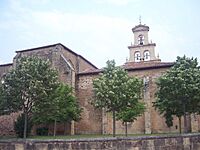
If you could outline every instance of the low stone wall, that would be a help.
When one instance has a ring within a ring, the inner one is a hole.
[[[108,138],[83,139],[59,140],[29,140],[31,139],[25,140],[0,140],[0,150],[101,150],[99,149],[106,150],[200,150],[200,134],[183,134],[185,135],[163,136],[154,136],[140,137]]]
[[[0,136],[11,135],[15,135],[14,127],[14,123],[17,119],[17,117],[18,117],[20,113],[12,113],[9,115],[4,115],[0,116]]]

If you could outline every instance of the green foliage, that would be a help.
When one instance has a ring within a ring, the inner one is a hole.
[[[137,117],[143,114],[145,110],[145,107],[143,103],[139,102],[138,102],[134,104],[129,104],[128,106],[121,109],[117,114],[117,118],[118,120],[122,120],[124,122],[133,122],[138,119],[137,118]]]
[[[72,88],[67,85],[61,84],[60,84],[54,92],[50,94],[48,98],[43,101],[42,103],[38,103],[38,105],[34,108],[33,119],[34,117],[34,122],[39,123],[45,123],[54,122],[55,120],[59,122],[68,122],[73,121],[71,120],[78,121],[80,118],[81,120],[81,114],[82,110],[79,106],[73,94]]]
[[[145,108],[143,103],[140,103],[139,100],[141,95],[142,81],[137,78],[133,77],[129,77],[128,74],[123,68],[119,67],[115,67],[115,63],[113,59],[113,61],[107,61],[107,66],[104,70],[103,74],[99,77],[93,80],[93,84],[95,96],[92,102],[93,105],[97,108],[104,108],[108,112],[113,112],[113,137],[115,133],[115,113],[117,117],[117,118],[125,122],[131,122],[135,120],[137,116],[138,116],[143,113]]]
[[[58,83],[57,72],[50,68],[50,65],[48,61],[45,61],[36,57],[22,57],[18,62],[16,68],[10,71],[5,77],[3,85],[4,96],[7,101],[9,105],[8,110],[9,108],[9,112],[23,111],[24,112],[29,113],[37,102],[38,101],[40,101],[45,98],[56,88]]]
[[[14,122],[14,127],[15,133],[16,133],[18,137],[23,138],[24,128],[24,124],[25,116],[24,118],[25,115],[24,114],[20,114],[17,119],[15,123]],[[27,136],[29,136],[31,132],[31,129],[33,125],[32,120],[31,121],[30,117],[28,117],[28,121],[27,132],[26,131]]]
[[[72,88],[67,85],[61,84],[60,85],[56,90],[56,96],[55,101],[56,99],[56,105],[58,106],[59,110],[57,113],[58,113],[58,118],[57,120],[61,121],[59,122],[65,121],[71,122],[72,120],[77,121],[81,119],[80,113],[81,115],[82,110],[79,106],[76,99],[73,94]]]
[[[3,115],[8,114],[7,107],[8,109],[8,104],[5,98],[4,97],[4,93],[3,88],[1,82],[0,84],[0,115]]]
[[[40,136],[47,136],[48,134],[48,128],[46,127],[41,127],[36,129],[36,134]]]
[[[200,111],[200,68],[199,70],[197,59],[189,58],[185,56],[181,57],[177,57],[177,59],[173,67],[165,74],[159,78],[157,82],[158,90],[156,94],[157,98],[155,104],[154,102],[154,107],[159,110],[160,113],[163,114],[166,119],[166,122],[169,127],[173,125],[173,115],[179,117],[183,116],[187,114],[195,113],[199,113]]]
[[[125,96],[123,100],[124,101],[123,105],[120,109],[117,114],[117,119],[122,120],[124,122],[132,122],[137,119],[137,117],[144,113],[145,109],[145,107],[143,103],[138,101],[141,99],[142,81],[135,77],[129,77],[126,83],[126,86],[123,92]]]
[[[126,87],[126,83],[128,79],[127,73],[123,68],[119,67],[115,67],[115,62],[113,61],[107,61],[107,66],[104,70],[103,74],[98,78],[97,78],[93,81],[93,85],[95,94],[95,97],[93,103],[95,107],[100,108],[106,108],[107,111],[110,112],[119,110],[123,104],[123,99],[125,99],[126,95],[124,95],[124,90]]]
[[[2,84],[3,97],[0,102],[1,114],[5,113],[5,112],[9,114],[10,113],[14,112],[21,111],[27,116],[31,114],[34,107],[39,103],[46,100],[49,94],[50,94],[57,88],[58,84],[58,79],[57,72],[54,70],[50,68],[50,64],[49,61],[45,61],[36,57],[23,57],[17,60],[16,68],[12,69],[9,73],[7,73]],[[26,127],[25,125],[24,131],[24,137],[26,137],[25,132],[26,134]],[[26,124],[26,118],[25,120],[25,124]]]
[[[54,97],[52,97],[52,96],[55,91],[54,91],[46,97],[41,100],[43,101],[38,101],[36,105],[33,107],[32,114],[33,121],[36,125],[37,124],[52,123],[55,119],[55,118],[52,114],[58,109],[56,105],[55,106]]]

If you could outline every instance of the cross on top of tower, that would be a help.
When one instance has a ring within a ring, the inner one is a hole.
[[[141,16],[139,16],[139,23],[141,26]]]

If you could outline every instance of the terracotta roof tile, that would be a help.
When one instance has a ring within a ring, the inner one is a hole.
[[[160,62],[160,60],[156,60],[158,61],[138,62],[128,62],[121,66],[122,67],[126,70],[128,71],[137,70],[155,69],[164,68],[168,68],[173,66],[174,64],[174,62]],[[78,73],[78,75],[85,75],[94,74],[98,74],[103,72],[103,69],[89,69],[91,70],[86,70],[82,72]]]
[[[172,62],[168,62],[152,61],[145,61],[147,62],[143,61],[145,62],[128,62],[123,65],[123,69],[124,68],[127,70],[134,70],[149,69],[158,68],[169,67],[173,66],[174,63]]]
[[[78,75],[82,75],[91,74],[98,74],[103,72],[103,69],[87,69],[82,72],[79,72]]]

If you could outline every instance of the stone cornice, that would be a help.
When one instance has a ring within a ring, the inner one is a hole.
[[[140,45],[136,45],[128,46],[129,49],[132,48],[147,47],[150,46],[156,46],[156,44],[154,43],[148,43],[150,44]]]

